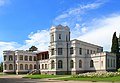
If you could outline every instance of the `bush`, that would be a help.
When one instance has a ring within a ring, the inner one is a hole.
[[[83,78],[88,77],[90,78],[99,77],[97,78],[101,77],[99,78],[109,77],[120,76],[120,72],[98,72],[96,73],[87,73],[74,75],[71,77],[76,78],[81,78],[79,77]]]
[[[120,72],[120,68],[119,67],[117,71]]]

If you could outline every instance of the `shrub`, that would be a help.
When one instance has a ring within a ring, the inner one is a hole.
[[[120,72],[120,68],[119,67],[117,71]]]
[[[96,77],[100,78],[98,77],[102,78],[107,77],[120,76],[120,72],[98,72],[96,73],[87,73],[74,75],[71,77],[76,78],[81,78],[79,77],[83,78],[88,77],[92,78]]]

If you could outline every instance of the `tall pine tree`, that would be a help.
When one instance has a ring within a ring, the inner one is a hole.
[[[119,48],[118,39],[116,35],[116,32],[114,32],[112,40],[112,43],[111,52],[116,54],[116,67],[117,69],[120,68],[120,61]]]
[[[116,53],[116,55],[119,51],[118,39],[116,35],[116,32],[114,32],[112,40],[112,44],[111,51],[112,53]]]

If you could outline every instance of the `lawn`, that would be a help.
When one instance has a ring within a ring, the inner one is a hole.
[[[118,82],[119,81],[120,83],[120,76],[116,76],[114,77],[99,78],[94,78],[96,77],[92,78],[87,78],[89,77],[81,78],[72,78],[74,77],[66,78],[59,78],[56,80],[70,80],[83,81],[100,81],[113,82]]]
[[[42,74],[39,74],[35,75],[28,75],[22,78],[31,78],[36,79],[49,78],[54,78],[58,77],[69,76],[67,75],[46,75]]]

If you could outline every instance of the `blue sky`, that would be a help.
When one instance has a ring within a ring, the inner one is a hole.
[[[114,31],[116,31],[118,36],[119,36],[120,30],[120,1],[118,0],[0,0],[0,56],[1,58],[2,56],[2,51],[4,50],[8,50],[23,49],[25,50],[34,45],[39,48],[40,51],[44,50],[48,50],[49,40],[49,31],[51,26],[55,26],[59,24],[66,25],[70,27],[71,33],[71,39],[77,39],[103,46],[105,51],[110,51],[111,41],[112,35]],[[2,62],[2,58],[0,60]]]

